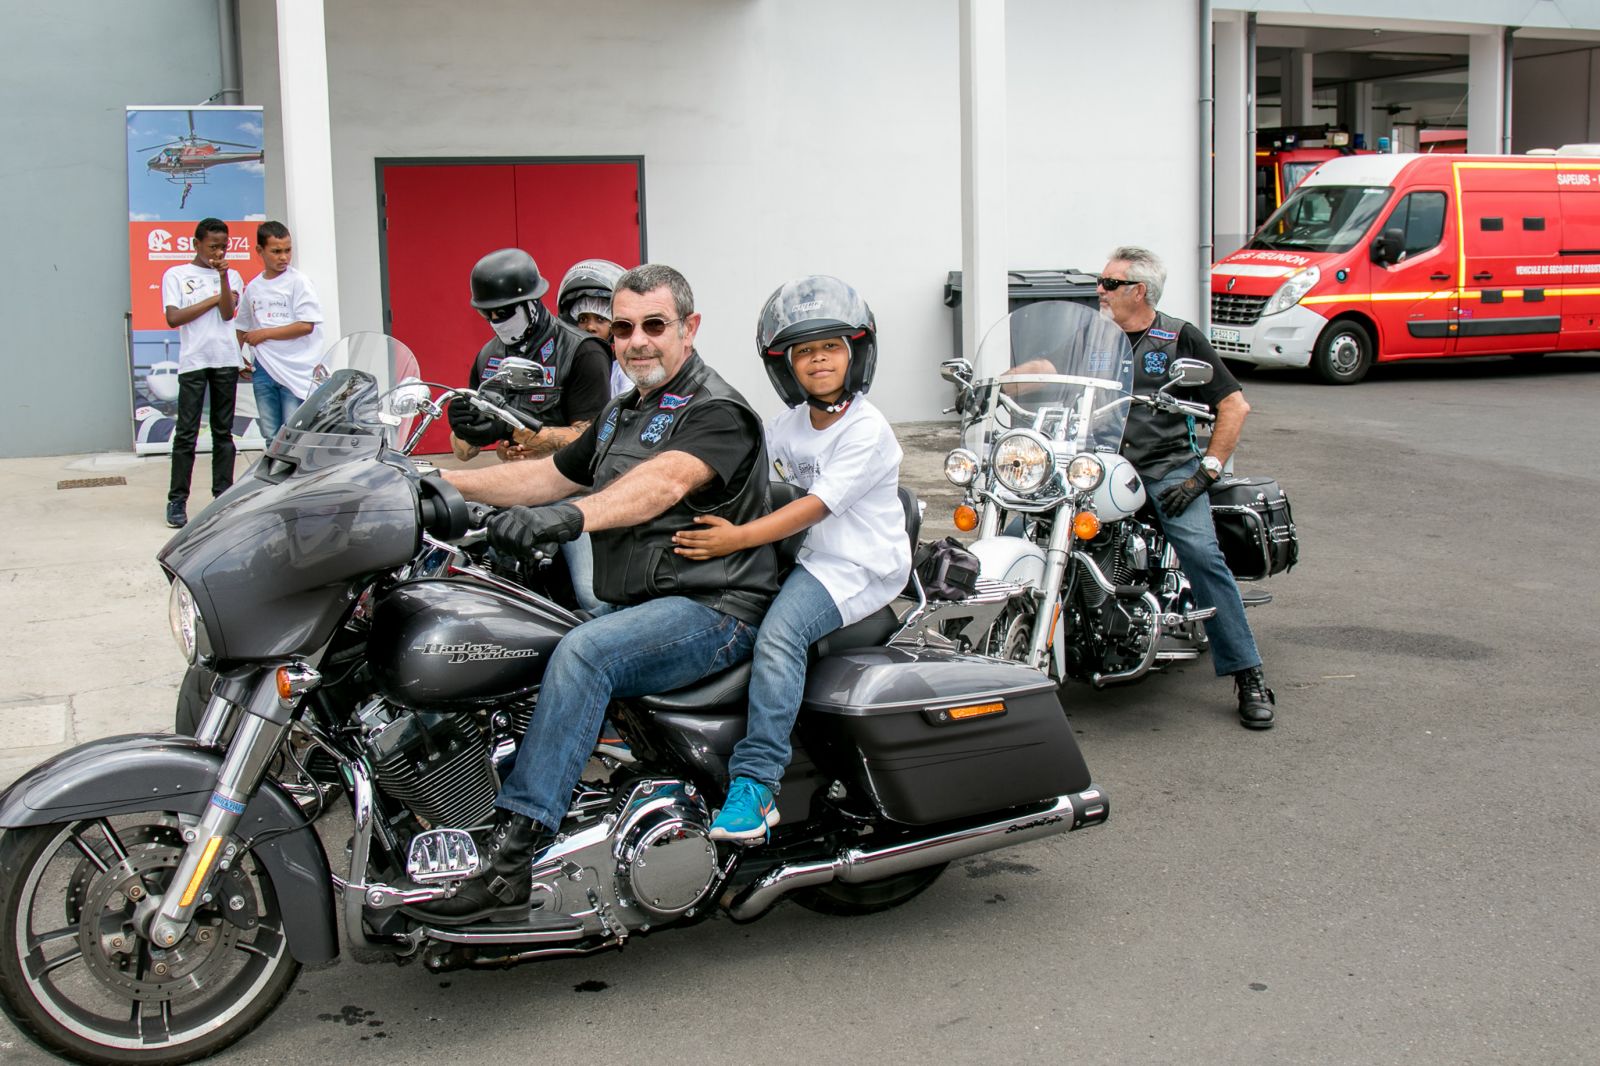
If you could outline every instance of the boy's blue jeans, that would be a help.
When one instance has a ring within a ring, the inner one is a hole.
[[[684,597],[664,597],[636,606],[618,609],[575,627],[559,642],[548,663],[530,725],[496,801],[499,807],[528,816],[552,831],[558,829],[569,808],[573,791],[592,752],[610,699],[673,691],[749,658],[757,630],[749,624]]]
[[[801,566],[795,566],[761,624],[755,642],[748,702],[747,734],[736,745],[730,763],[730,777],[749,776],[776,792],[792,754],[790,739],[803,694],[809,648],[816,640],[842,626],[841,615],[824,586]]]
[[[1197,607],[1216,607],[1217,613],[1203,624],[1210,641],[1215,672],[1220,677],[1262,664],[1247,620],[1237,584],[1219,546],[1207,496],[1202,495],[1175,517],[1160,512],[1159,493],[1195,474],[1200,465],[1197,457],[1156,480],[1145,479],[1145,489],[1161,518],[1162,528],[1191,584]]]
[[[251,385],[257,409],[257,421],[263,440],[270,442],[284,423],[291,418],[303,402],[303,398],[295,396],[289,389],[275,380],[258,360],[255,364],[251,376]]]

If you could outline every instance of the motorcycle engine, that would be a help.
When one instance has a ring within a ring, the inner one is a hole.
[[[379,791],[406,806],[424,825],[467,829],[490,822],[498,786],[488,740],[472,715],[418,712],[397,707],[376,698],[358,713],[365,730],[364,745]]]

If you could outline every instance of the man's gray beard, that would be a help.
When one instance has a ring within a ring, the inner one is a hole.
[[[656,362],[646,369],[636,372],[624,363],[622,368],[625,375],[640,389],[647,390],[663,383],[667,377],[666,368],[660,362]]]

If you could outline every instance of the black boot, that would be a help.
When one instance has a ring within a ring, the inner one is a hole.
[[[548,845],[553,835],[543,826],[526,816],[499,809],[496,820],[482,851],[482,868],[477,877],[464,883],[455,896],[442,900],[408,907],[407,912],[425,920],[450,925],[466,924],[484,919],[519,920],[526,917],[531,894],[531,866],[534,856]]]
[[[1247,728],[1256,729],[1267,729],[1272,727],[1275,717],[1273,707],[1275,703],[1275,693],[1266,686],[1262,668],[1258,666],[1234,673],[1238,702],[1238,712],[1241,724]]]

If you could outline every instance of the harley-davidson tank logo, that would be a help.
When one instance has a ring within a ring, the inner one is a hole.
[[[427,643],[416,649],[420,654],[446,656],[449,664],[484,661],[536,658],[539,653],[536,649],[513,649],[494,643],[461,643],[455,644]]]

